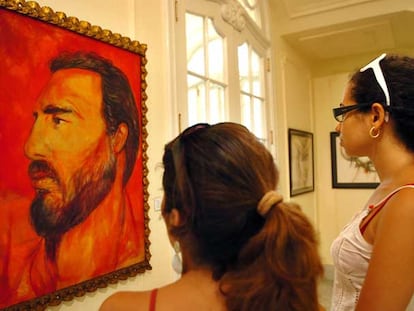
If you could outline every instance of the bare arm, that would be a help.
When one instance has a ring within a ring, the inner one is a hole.
[[[376,230],[372,257],[370,261],[366,279],[363,286],[358,304],[356,308],[357,311],[405,311],[414,291],[414,189],[403,189],[392,197],[381,213]]]

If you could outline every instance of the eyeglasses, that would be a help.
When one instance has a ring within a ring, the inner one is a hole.
[[[196,124],[191,126],[186,129],[180,134],[179,138],[185,137],[197,131],[197,130],[206,128],[210,127],[210,124],[206,123],[198,123]]]
[[[333,109],[333,114],[335,119],[339,122],[343,122],[347,113],[354,110],[362,108],[371,106],[373,104],[371,103],[362,103],[364,104],[360,104],[345,106],[343,106],[336,108]]]
[[[383,92],[385,96],[386,100],[386,105],[390,107],[390,99],[387,85],[380,65],[380,61],[384,59],[387,55],[384,53],[378,57],[362,68],[361,67],[360,72],[363,72],[370,68],[373,70],[375,77]]]

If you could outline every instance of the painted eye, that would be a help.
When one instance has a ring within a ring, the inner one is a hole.
[[[53,116],[53,123],[55,123],[57,125],[62,124],[60,123],[64,121],[64,120],[59,118],[55,116],[54,118]]]

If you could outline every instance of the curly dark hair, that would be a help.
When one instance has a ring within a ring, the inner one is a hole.
[[[390,107],[386,106],[385,95],[377,81],[372,69],[368,69],[362,72],[356,71],[351,77],[350,81],[352,84],[351,95],[357,103],[381,103],[390,114],[395,130],[396,135],[409,150],[414,151],[414,58],[406,56],[388,55],[380,61],[380,66],[384,76],[387,85],[390,98]],[[368,111],[370,107],[360,108],[361,112]]]

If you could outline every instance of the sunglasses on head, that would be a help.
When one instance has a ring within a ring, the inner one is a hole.
[[[185,129],[180,135],[176,137],[171,146],[171,148],[173,159],[174,165],[176,169],[183,167],[184,164],[181,158],[182,158],[182,139],[194,134],[194,133],[207,128],[211,127],[211,125],[207,123],[198,123]]]
[[[370,68],[373,70],[375,77],[383,92],[385,96],[386,100],[386,106],[390,106],[390,99],[388,89],[382,70],[380,66],[380,61],[384,59],[387,55],[384,53],[372,61],[364,67],[360,69],[360,72],[363,72]]]
[[[380,65],[380,61],[386,57],[386,53],[384,53],[378,57],[362,68],[361,67],[360,72],[364,72],[368,69],[372,69],[377,82],[381,88],[385,96],[386,102],[386,106],[390,108],[390,99],[387,85]],[[343,122],[345,118],[345,114],[353,110],[370,106],[373,103],[364,103],[348,106],[343,106],[333,109],[333,114],[335,119],[339,122]]]

